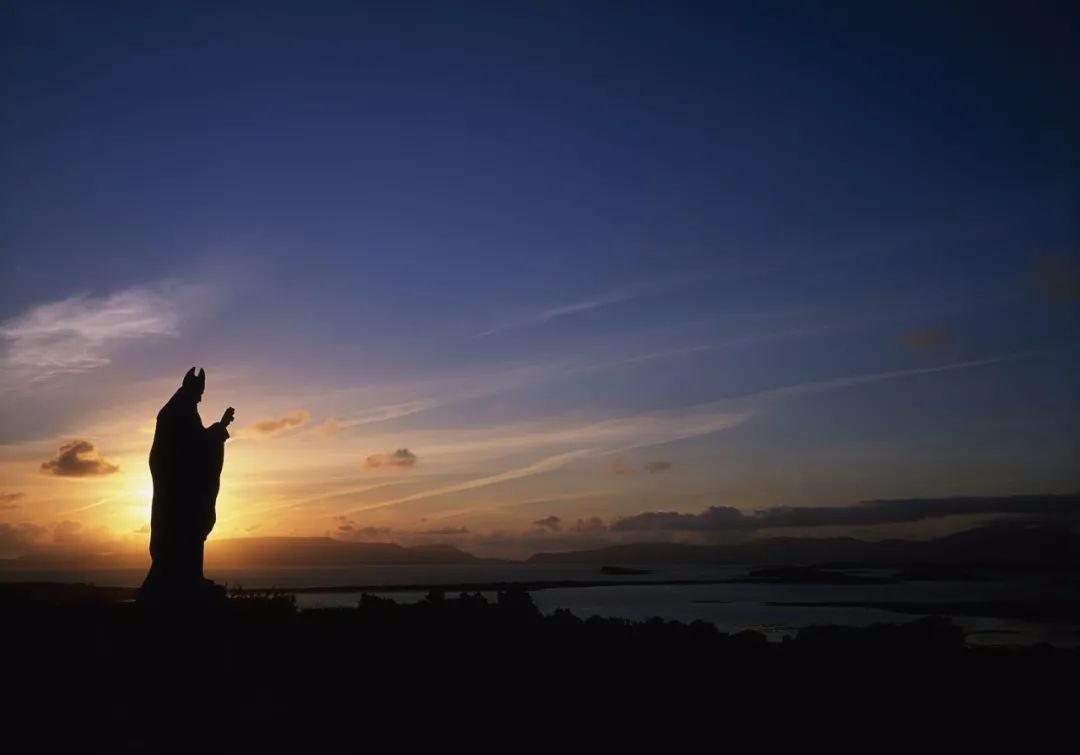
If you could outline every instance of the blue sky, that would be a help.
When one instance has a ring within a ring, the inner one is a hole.
[[[850,503],[864,498],[1071,491],[1080,483],[1078,359],[1077,17],[1065,4],[870,5],[622,3],[381,3],[10,3],[2,11],[4,102],[0,183],[1,490],[18,497],[4,518],[52,528],[83,501],[106,499],[83,524],[125,532],[143,513],[145,425],[189,365],[208,367],[204,421],[231,403],[241,424],[294,417],[268,437],[240,436],[232,446],[236,533],[334,533],[340,515],[411,538],[436,513],[471,535],[530,532],[532,518],[558,507],[566,520],[612,519],[641,511]],[[90,480],[43,479],[38,466],[73,438],[88,439],[121,470]],[[413,467],[367,468],[363,460],[404,447],[417,456]],[[303,497],[333,496],[316,510],[287,508]],[[643,471],[650,460],[670,463],[662,473]],[[372,494],[340,492],[384,484]]]

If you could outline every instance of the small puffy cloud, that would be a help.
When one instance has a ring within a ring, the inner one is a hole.
[[[551,532],[557,532],[561,530],[561,520],[558,516],[553,515],[534,521],[533,525]]]
[[[124,546],[112,537],[106,526],[88,527],[77,521],[65,520],[47,525],[26,522],[15,525],[0,524],[0,557],[16,557],[36,552],[43,553],[100,553],[103,549],[113,551]]]
[[[15,544],[33,544],[39,542],[44,538],[48,531],[46,527],[33,523],[25,522],[17,524],[0,524],[1,541],[4,545]]]
[[[708,531],[745,529],[753,526],[740,510],[732,507],[714,506],[699,514],[690,514],[671,511],[646,512],[617,520],[612,526],[613,530],[623,532],[659,531]]]
[[[607,531],[607,527],[601,519],[597,517],[591,517],[583,519],[577,519],[572,528],[573,532],[581,534],[598,534]]]
[[[276,417],[264,418],[257,421],[251,426],[252,432],[257,435],[266,436],[273,436],[301,425],[308,421],[310,416],[308,411],[300,409]]]
[[[62,445],[52,459],[41,464],[41,472],[66,477],[77,477],[100,476],[111,474],[117,471],[120,467],[109,462],[98,453],[93,443],[89,441],[76,439]]]
[[[388,454],[373,454],[366,457],[363,463],[364,468],[374,469],[387,467],[394,468],[411,468],[417,463],[418,457],[406,448],[399,448],[395,452]]]
[[[388,537],[392,531],[391,527],[369,526],[359,526],[346,517],[335,517],[335,520],[344,522],[336,528],[336,534],[341,538],[354,540],[361,539],[375,539]]]
[[[1073,301],[1080,300],[1080,265],[1075,256],[1060,254],[1044,255],[1037,260],[1032,273],[1032,283],[1037,293],[1050,299],[1061,301]]]
[[[621,457],[615,457],[610,464],[610,471],[614,474],[621,476],[629,476],[637,474],[640,471],[645,471],[651,474],[660,474],[669,471],[673,465],[670,461],[659,459],[649,461],[640,467],[628,463]]]
[[[8,557],[21,554],[39,543],[47,533],[47,527],[31,523],[9,524],[0,522],[0,556]]]
[[[382,527],[371,526],[359,528],[355,532],[361,536],[370,537],[384,537],[389,535],[392,531],[392,529],[388,527]]]
[[[333,417],[328,418],[318,425],[317,430],[320,434],[327,438],[331,438],[335,436],[339,429],[339,421]]]
[[[422,531],[417,534],[428,535],[447,536],[464,535],[469,533],[469,530],[465,527],[448,527],[438,529]]]
[[[923,353],[939,351],[948,347],[953,343],[953,332],[948,326],[940,325],[935,325],[910,329],[904,333],[903,338],[906,345],[912,352]]]
[[[21,508],[21,504],[15,502],[19,499],[25,495],[21,492],[0,492],[0,510],[13,510]]]
[[[502,557],[519,558],[528,556],[538,552],[553,552],[605,547],[619,541],[613,539],[606,529],[596,525],[595,521],[583,519],[578,530],[576,525],[564,526],[562,532],[553,532],[535,528],[523,531],[497,530],[473,534],[461,545],[465,550],[471,552],[481,552]]]
[[[67,520],[57,523],[53,530],[53,539],[59,543],[70,543],[79,540],[83,526],[81,522]]]

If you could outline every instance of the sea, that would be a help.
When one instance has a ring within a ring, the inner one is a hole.
[[[863,606],[834,607],[824,603],[935,602],[1078,600],[1077,582],[1051,576],[981,570],[974,580],[901,581],[858,585],[733,583],[697,585],[647,584],[559,587],[531,591],[534,602],[545,614],[563,608],[582,618],[597,616],[644,620],[654,617],[685,622],[700,620],[713,623],[723,632],[756,630],[775,642],[805,626],[831,624],[851,626],[911,622],[921,615]],[[401,591],[394,586],[477,583],[558,581],[661,582],[676,580],[724,580],[747,575],[748,566],[668,566],[651,568],[647,575],[603,575],[595,565],[500,564],[496,565],[414,566],[371,566],[245,569],[207,568],[205,576],[230,587],[291,591],[299,588],[349,586],[380,586],[372,593],[406,603],[424,599],[425,591]],[[999,645],[1047,643],[1063,647],[1080,647],[1080,626],[1066,622],[952,615],[952,620],[966,630],[969,643]],[[85,582],[101,586],[138,587],[146,573],[140,569],[102,569],[74,571],[46,570],[0,570],[0,582],[23,581]],[[361,592],[294,592],[300,609],[355,606]],[[892,576],[888,570],[859,570],[863,576]],[[949,615],[948,609],[932,612]],[[493,601],[495,593],[485,593]]]

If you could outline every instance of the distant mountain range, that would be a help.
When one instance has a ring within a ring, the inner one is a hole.
[[[647,542],[612,546],[591,550],[535,554],[527,562],[538,564],[619,564],[648,565],[671,564],[835,564],[877,566],[899,566],[923,563],[939,564],[1054,567],[1080,567],[1080,535],[1069,525],[1021,523],[1012,522],[989,525],[926,541],[898,540],[864,541],[848,537],[826,538],[781,537],[757,539],[735,544],[697,545],[662,542]]]
[[[525,563],[537,564],[634,565],[692,564],[790,565],[833,564],[876,566],[903,566],[917,564],[1015,566],[1080,569],[1080,534],[1072,523],[1001,522],[926,541],[898,540],[865,541],[847,537],[823,538],[799,537],[760,538],[733,544],[698,545],[666,542],[640,542],[586,550],[535,554]],[[256,537],[212,540],[207,543],[207,567],[337,567],[359,565],[471,565],[509,563],[500,559],[477,557],[450,545],[404,546],[392,543],[347,542],[326,537]],[[145,568],[150,560],[145,553],[81,554],[49,549],[0,562],[0,569],[38,569]]]
[[[450,565],[500,563],[498,559],[479,558],[450,545],[429,545],[408,547],[392,543],[371,543],[342,541],[326,537],[257,537],[212,540],[207,543],[206,566],[238,566],[242,567],[384,565]]]
[[[431,545],[408,547],[392,543],[347,542],[326,537],[253,537],[211,540],[206,543],[206,567],[315,567],[365,565],[454,565],[500,563],[497,559],[479,558],[450,545]],[[21,569],[86,569],[109,568],[148,568],[150,559],[147,552],[77,553],[50,548],[39,550],[15,559],[0,560],[0,568]]]

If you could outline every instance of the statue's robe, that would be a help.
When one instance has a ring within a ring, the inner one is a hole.
[[[223,463],[224,444],[229,435],[225,426],[218,422],[204,429],[192,394],[181,387],[158,413],[149,462],[153,481],[150,549],[152,565],[143,587],[144,592],[162,594],[202,588],[204,581],[202,570],[204,542],[216,522],[216,502]]]

